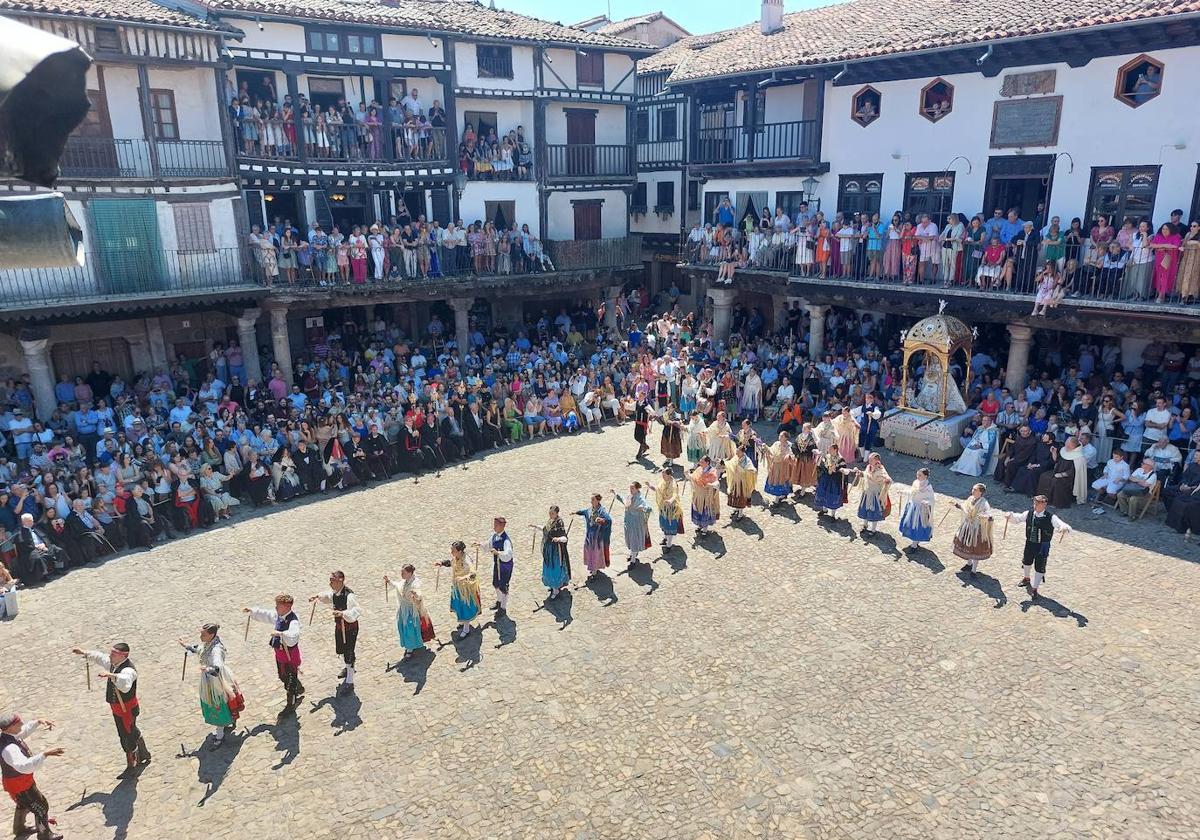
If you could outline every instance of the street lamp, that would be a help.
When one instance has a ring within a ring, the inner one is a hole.
[[[457,199],[460,200],[467,184],[467,174],[460,169],[455,174],[453,178],[455,194]]]
[[[815,192],[818,185],[818,179],[811,175],[802,180],[801,185],[804,199],[811,204],[816,200],[817,206],[813,210],[819,210],[819,200],[815,199]]]

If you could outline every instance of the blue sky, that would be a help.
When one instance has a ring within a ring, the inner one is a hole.
[[[497,7],[567,24],[571,24],[596,15],[606,14],[611,5],[611,17],[615,20],[652,11],[661,10],[682,26],[695,34],[711,32],[747,23],[758,19],[761,7],[759,0],[731,0],[719,3],[715,0],[574,0],[567,2],[560,0],[496,0]],[[831,0],[785,0],[785,8],[788,12],[821,5],[828,5]]]

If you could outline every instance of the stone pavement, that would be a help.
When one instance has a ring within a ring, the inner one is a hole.
[[[690,527],[682,549],[626,575],[620,527],[615,528],[613,584],[579,589],[563,606],[541,611],[540,561],[530,557],[530,524],[540,524],[549,503],[577,510],[589,495],[650,474],[627,461],[634,447],[628,427],[496,453],[461,470],[279,510],[85,570],[24,594],[20,618],[0,625],[4,664],[0,706],[56,719],[60,728],[34,736],[34,744],[66,746],[67,756],[49,760],[39,779],[68,838],[261,838],[282,830],[297,838],[807,838],[1200,838],[1199,759],[1196,550],[1157,523],[1127,524],[1076,509],[1067,515],[1079,531],[1054,546],[1044,600],[1031,605],[1018,587],[1020,534],[1014,527],[975,581],[960,578],[950,549],[952,514],[928,551],[910,558],[896,550],[894,518],[868,543],[847,522],[822,523],[804,503],[773,515],[761,509],[694,546]],[[510,619],[399,670],[393,606],[383,601],[382,574],[417,563],[441,638],[453,628],[444,573],[437,593],[431,561],[444,557],[450,540],[483,538],[497,512],[507,516],[518,552]],[[243,605],[268,605],[279,589],[303,598],[320,590],[332,568],[343,568],[364,605],[357,696],[332,697],[337,672],[328,607],[303,637],[307,698],[297,717],[275,718],[283,703],[261,624],[244,640]],[[118,779],[123,763],[100,688],[89,693],[72,645],[103,646],[118,639],[132,643],[144,706],[142,724],[155,759],[136,781]],[[180,684],[182,653],[175,640],[209,619],[219,621],[248,704],[239,733],[218,751],[196,750],[207,731],[197,707],[194,671]],[[937,468],[934,486],[959,496],[971,482]],[[910,481],[918,461],[889,455],[885,460],[897,480]],[[571,534],[575,569],[581,568],[581,527]],[[999,496],[994,506],[1020,509],[1016,499]]]

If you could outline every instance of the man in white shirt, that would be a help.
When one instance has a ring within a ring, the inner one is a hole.
[[[400,103],[406,112],[412,115],[421,115],[424,111],[423,106],[419,98],[419,93],[418,89],[414,87],[408,93]]]
[[[1160,478],[1165,482],[1177,465],[1182,462],[1183,457],[1179,449],[1175,446],[1164,436],[1160,438],[1144,453],[1145,457],[1153,460],[1157,472]]]
[[[56,747],[33,754],[25,741],[40,725],[49,730],[55,726],[52,720],[38,719],[25,723],[17,713],[0,713],[0,762],[3,766],[3,786],[15,803],[14,825],[14,836],[21,837],[28,833],[25,821],[27,815],[32,813],[38,840],[62,840],[62,835],[52,831],[49,820],[49,804],[37,786],[34,774],[42,765],[45,758],[63,755],[64,749]]]
[[[33,421],[25,415],[22,408],[18,407],[13,409],[13,418],[10,423],[8,430],[16,450],[18,460],[26,460],[29,456],[33,440]]]
[[[927,214],[921,214],[920,223],[916,226],[915,233],[918,240],[919,253],[918,272],[918,284],[926,279],[936,279],[938,260],[938,243],[939,229],[937,225],[932,222]]]
[[[1142,506],[1147,503],[1150,491],[1159,483],[1153,460],[1145,458],[1139,468],[1130,474],[1129,480],[1117,495],[1116,502],[1117,510],[1127,514],[1131,519],[1136,517],[1139,506],[1136,502],[1140,497]]]
[[[1156,401],[1155,407],[1147,411],[1145,415],[1145,428],[1143,437],[1146,442],[1152,443],[1166,437],[1166,431],[1171,421],[1172,417],[1165,398],[1160,397]]]
[[[1110,460],[1106,463],[1101,477],[1092,482],[1092,487],[1096,492],[1092,501],[1098,503],[1104,500],[1106,496],[1115,497],[1129,480],[1130,470],[1123,451],[1119,449],[1114,449]]]

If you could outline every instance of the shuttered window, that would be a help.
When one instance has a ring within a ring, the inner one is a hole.
[[[172,205],[179,251],[189,253],[216,251],[209,207],[208,203],[183,203]]]
[[[166,288],[166,274],[163,267],[163,256],[154,200],[145,199],[94,199],[88,205],[93,243],[93,266],[107,294],[122,294],[159,291]]]

